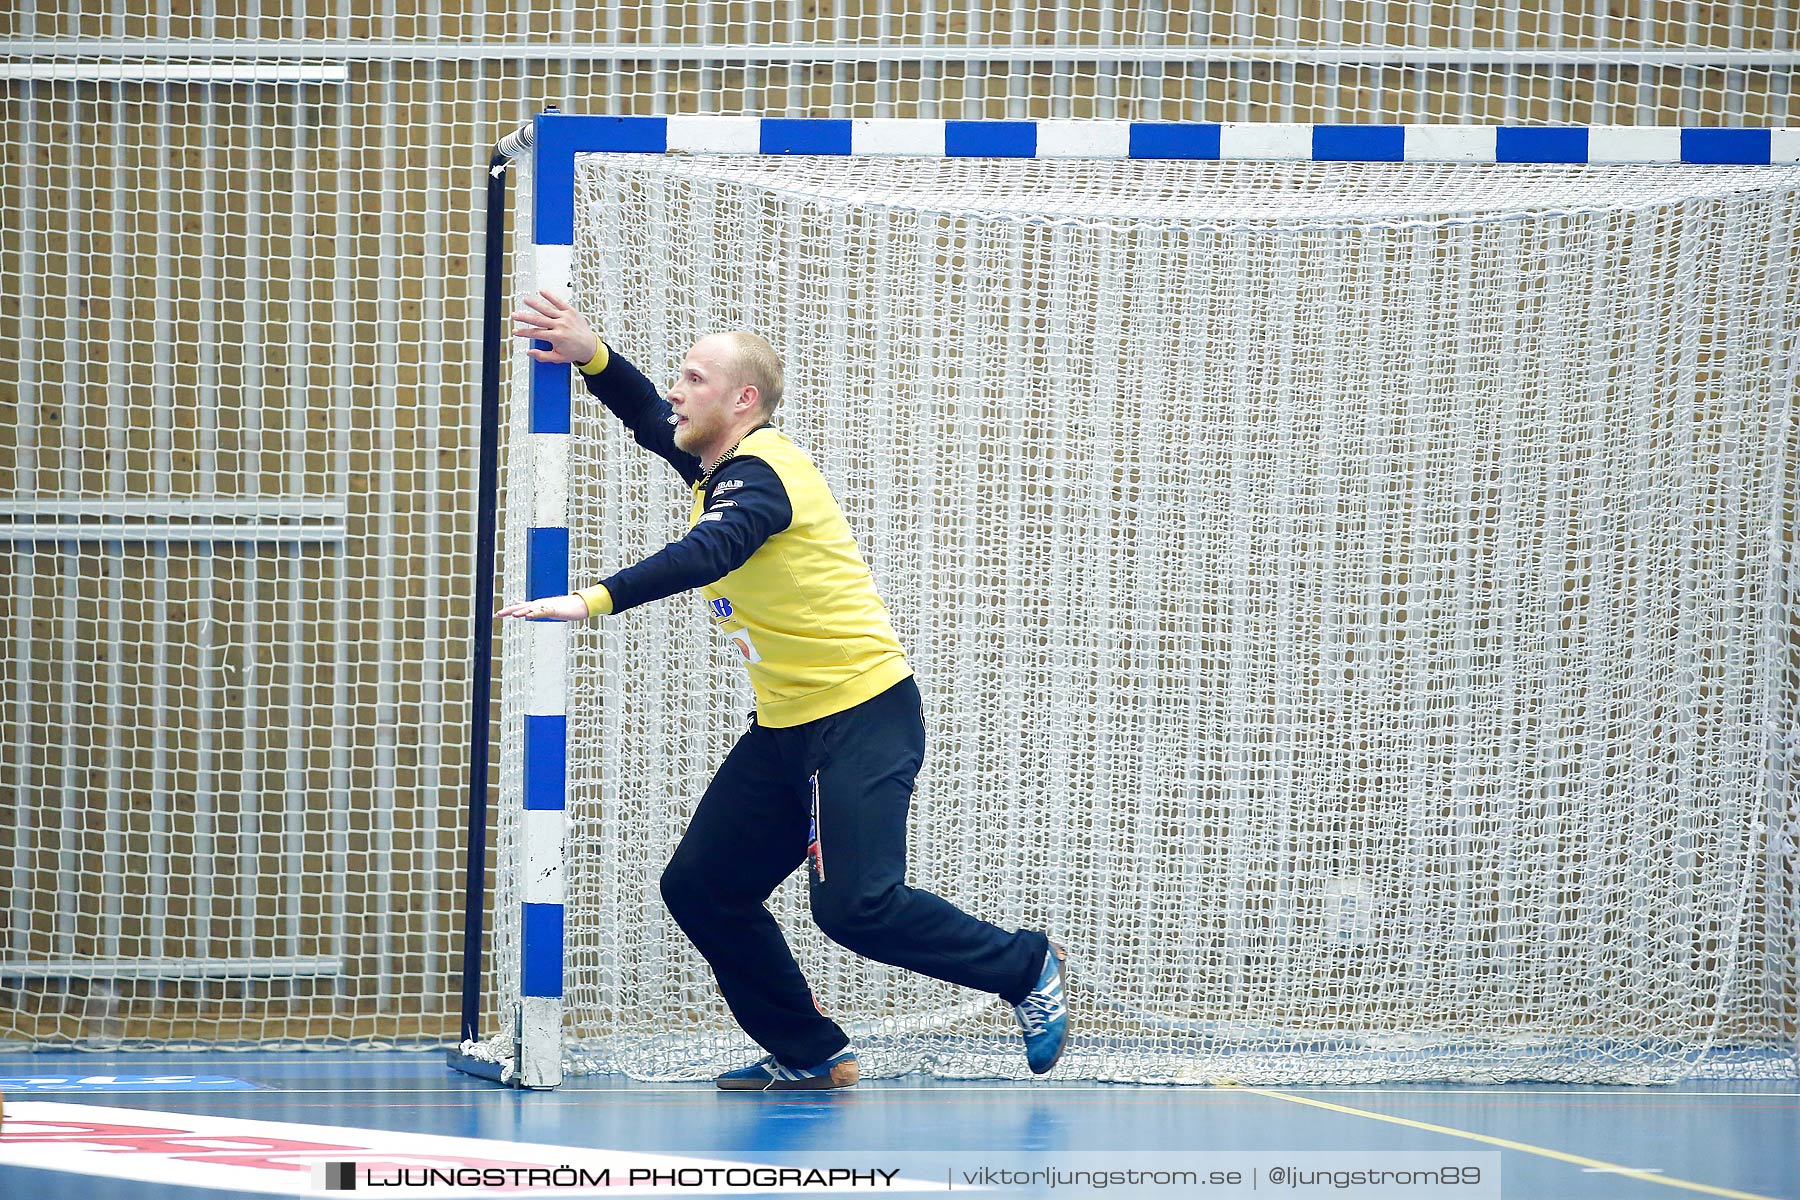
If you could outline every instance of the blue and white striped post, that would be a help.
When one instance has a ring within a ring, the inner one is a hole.
[[[530,620],[530,659],[524,723],[523,765],[521,963],[517,1083],[528,1088],[551,1088],[561,1083],[566,893],[565,856],[568,745],[567,694],[570,625],[560,621]],[[533,361],[529,377],[529,461],[533,479],[533,505],[527,547],[527,596],[534,599],[569,594],[568,449],[571,425],[571,367]],[[572,194],[549,195],[539,186],[530,217],[535,286],[569,298],[573,233]],[[547,124],[556,125],[556,113],[539,116],[539,147]]]

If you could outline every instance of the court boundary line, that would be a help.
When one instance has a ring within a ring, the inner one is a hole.
[[[1671,1177],[1550,1148],[1476,1132],[1276,1091],[1253,1087],[1238,1087],[1239,1091],[1263,1097],[1403,1126],[1494,1146],[1655,1184],[1736,1200],[1779,1200],[1779,1198]]]

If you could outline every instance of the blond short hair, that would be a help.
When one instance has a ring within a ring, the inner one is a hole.
[[[731,347],[731,368],[738,383],[757,387],[761,409],[765,417],[771,416],[781,403],[784,386],[784,367],[780,356],[769,342],[757,334],[745,331],[733,331],[723,335]]]

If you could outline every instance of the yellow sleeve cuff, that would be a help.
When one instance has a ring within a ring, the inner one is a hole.
[[[579,370],[586,375],[595,375],[605,370],[610,360],[610,350],[602,340],[594,357],[587,363],[579,365]]]
[[[613,612],[613,600],[607,588],[601,584],[590,587],[576,590],[575,595],[579,596],[586,603],[589,617],[609,615]]]

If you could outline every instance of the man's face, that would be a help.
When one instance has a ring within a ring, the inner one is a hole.
[[[731,376],[727,348],[716,336],[700,339],[689,351],[668,396],[668,401],[678,418],[674,433],[674,442],[678,448],[703,458],[728,449],[738,419],[747,409],[741,402],[746,389]]]

